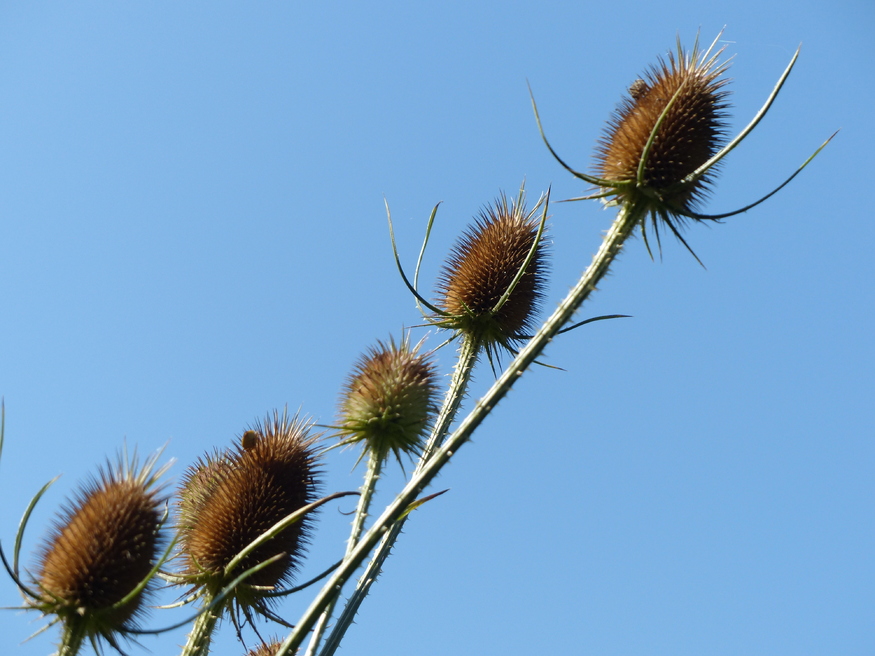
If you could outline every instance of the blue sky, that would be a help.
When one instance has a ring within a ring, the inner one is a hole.
[[[305,3],[10,3],[0,9],[0,389],[6,403],[6,443],[0,468],[0,540],[8,550],[27,500],[51,477],[64,474],[33,516],[24,549],[35,548],[63,500],[125,441],[147,454],[166,444],[176,480],[201,453],[230,443],[253,421],[284,405],[330,424],[346,373],[367,346],[421,320],[391,261],[383,201],[390,203],[404,262],[412,268],[429,211],[443,200],[421,280],[427,290],[455,239],[485,203],[525,181],[532,201],[552,183],[554,199],[586,191],[551,159],[538,136],[525,85],[531,83],[551,142],[570,163],[587,170],[602,127],[628,85],[680,38],[689,47],[698,29],[707,43],[725,26],[734,132],[753,116],[801,41],[800,61],[766,120],[727,160],[705,211],[723,212],[745,205],[778,184],[837,128],[839,136],[789,188],[745,215],[685,231],[705,270],[675,241],[665,240],[662,261],[651,261],[640,239],[633,240],[580,317],[619,312],[635,318],[598,323],[556,340],[545,360],[566,370],[530,370],[435,484],[452,491],[417,511],[344,645],[347,654],[843,654],[871,654],[875,646],[875,450],[872,213],[870,209],[875,8],[868,2],[740,2],[625,3],[617,8],[580,2]],[[552,267],[547,308],[552,309],[589,261],[614,214],[591,203],[552,206]],[[352,502],[324,511],[304,577],[340,557]],[[44,654],[52,650],[53,631],[20,645],[40,625],[11,610],[0,614],[0,653]],[[354,452],[334,452],[326,463],[326,491],[357,488]],[[171,654],[184,638],[180,632],[142,641],[154,654]],[[310,598],[302,593],[279,610],[292,623]],[[0,605],[20,603],[12,582],[0,576]],[[243,654],[227,626],[215,654]],[[394,469],[380,483],[384,503],[403,480]],[[471,395],[483,393],[493,374],[481,366]],[[442,350],[442,372],[450,370],[453,352]],[[154,612],[153,627],[179,615]]]

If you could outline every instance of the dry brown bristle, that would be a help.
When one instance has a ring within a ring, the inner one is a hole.
[[[257,646],[248,652],[247,652],[246,656],[275,656],[278,652],[281,644],[278,640],[274,640],[269,643],[263,643]],[[292,652],[292,656],[297,653],[297,649],[295,652]]]

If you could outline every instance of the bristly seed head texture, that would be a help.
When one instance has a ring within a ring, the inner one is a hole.
[[[213,594],[229,583],[234,577],[276,555],[282,554],[281,558],[246,579],[232,599],[247,605],[260,597],[252,586],[274,587],[290,581],[303,557],[313,522],[312,512],[248,554],[234,572],[226,573],[225,569],[242,550],[284,518],[316,500],[320,484],[314,446],[319,436],[310,435],[311,423],[275,412],[243,434],[245,438],[235,448],[207,455],[188,470],[178,496],[180,548],[185,564],[183,575],[197,586],[206,586]]]
[[[248,652],[247,652],[246,656],[273,656],[278,652],[281,645],[280,641],[276,640],[273,640],[268,643],[261,643]],[[297,653],[297,649],[296,651],[292,653]]]
[[[362,442],[369,456],[383,462],[391,451],[400,461],[402,453],[413,456],[421,451],[427,431],[436,412],[437,394],[437,376],[434,364],[429,355],[418,353],[419,345],[411,347],[406,336],[398,345],[391,338],[388,344],[380,342],[358,361],[346,384],[339,404],[338,419],[339,436],[345,444]]]
[[[165,468],[153,473],[154,458],[138,471],[135,457],[131,464],[121,460],[116,467],[107,466],[99,472],[99,476],[83,486],[58,518],[39,555],[38,574],[34,577],[40,597],[28,600],[28,604],[46,614],[54,614],[68,627],[77,626],[76,632],[93,639],[104,638],[115,645],[115,634],[134,628],[145,598],[151,589],[151,583],[124,604],[118,605],[146,580],[166,541],[160,531],[165,501],[155,483]]]
[[[607,125],[596,153],[598,176],[608,181],[630,184],[614,187],[613,203],[630,204],[644,202],[650,215],[669,221],[693,210],[709,184],[708,174],[693,180],[685,180],[719,151],[726,141],[727,79],[721,77],[729,65],[716,62],[720,52],[710,57],[695,48],[686,54],[679,44],[677,54],[669,52],[667,61],[662,59],[634,83]],[[647,143],[654,135],[649,150]]]
[[[483,344],[489,353],[496,353],[499,346],[510,350],[523,333],[531,329],[543,297],[547,268],[545,234],[539,235],[539,220],[535,215],[541,204],[527,213],[522,193],[517,200],[510,200],[503,194],[491,205],[484,208],[473,226],[468,229],[454,247],[439,276],[437,306],[447,314],[435,318],[435,324],[458,332]],[[515,279],[524,267],[522,275],[512,288]],[[510,294],[500,303],[510,289]]]

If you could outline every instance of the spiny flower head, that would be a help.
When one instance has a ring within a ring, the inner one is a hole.
[[[574,170],[558,155],[545,136],[534,98],[532,103],[541,136],[550,152],[560,165],[577,178],[596,186],[597,193],[569,200],[603,199],[608,205],[621,205],[624,235],[640,225],[648,249],[646,226],[649,218],[659,243],[659,227],[666,227],[692,252],[678,230],[685,219],[718,220],[748,211],[768,199],[792,180],[812,161],[835,135],[828,139],[782,183],[761,198],[736,210],[717,214],[701,214],[694,209],[707,191],[713,175],[726,156],[752,132],[770,109],[798,59],[798,48],[766,101],[750,122],[734,137],[726,143],[727,80],[721,78],[729,63],[718,61],[724,49],[713,51],[720,38],[719,34],[706,51],[700,52],[697,40],[688,54],[678,42],[677,53],[672,53],[631,85],[629,94],[611,119],[597,149],[598,175],[591,175]]]
[[[281,645],[280,640],[273,640],[268,643],[264,642],[258,645],[247,653],[246,656],[275,656],[278,652]]]
[[[429,355],[419,353],[419,345],[412,348],[406,336],[399,345],[391,338],[388,344],[380,342],[369,350],[356,364],[346,383],[339,406],[338,419],[339,434],[344,444],[362,443],[372,458],[382,462],[391,451],[400,461],[402,453],[414,456],[421,451],[424,439],[436,410],[437,387],[435,366]]]
[[[123,456],[115,467],[108,465],[80,489],[60,514],[39,554],[37,573],[34,578],[39,594],[28,600],[28,605],[48,615],[55,615],[68,630],[93,640],[102,638],[117,647],[116,636],[136,627],[145,600],[152,588],[150,574],[166,541],[161,531],[164,514],[162,507],[166,501],[155,482],[166,471],[166,467],[154,470],[157,454],[138,470],[135,456],[129,463]]]
[[[530,212],[526,211],[522,190],[517,200],[508,200],[504,194],[481,211],[474,225],[468,229],[454,247],[439,276],[437,307],[443,312],[432,320],[435,324],[458,332],[482,344],[491,356],[501,347],[511,350],[523,333],[531,328],[543,297],[547,266],[545,241],[541,222],[536,216],[540,203]]]
[[[313,520],[311,512],[250,552],[233,571],[226,570],[239,553],[283,519],[316,500],[320,483],[314,447],[318,437],[310,434],[311,423],[276,412],[245,433],[241,444],[227,451],[210,453],[189,469],[178,495],[180,548],[184,563],[183,579],[215,594],[240,574],[276,555],[279,559],[248,577],[229,598],[245,606],[259,603],[264,591],[288,582],[303,558]]]
[[[614,183],[612,203],[643,204],[650,214],[671,223],[673,217],[683,216],[691,212],[709,184],[709,175],[714,169],[700,176],[690,177],[720,150],[726,139],[727,79],[721,77],[728,65],[718,63],[719,52],[712,56],[699,52],[696,46],[687,54],[678,43],[677,54],[669,52],[667,60],[661,59],[630,87],[629,92],[611,118],[597,150],[598,175],[607,183]]]

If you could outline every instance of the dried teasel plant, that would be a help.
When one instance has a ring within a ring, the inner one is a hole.
[[[37,566],[30,585],[23,582],[18,571],[18,550],[27,520],[36,503],[53,481],[43,487],[31,503],[20,526],[12,567],[6,567],[25,597],[25,608],[34,609],[51,618],[49,626],[60,622],[62,629],[58,655],[65,656],[76,654],[87,638],[98,653],[103,641],[121,653],[120,638],[132,639],[145,612],[145,603],[154,589],[155,574],[169,553],[169,543],[163,527],[167,517],[166,498],[158,481],[171,464],[156,468],[160,451],[139,466],[135,452],[130,459],[124,452],[115,464],[107,463],[96,476],[84,484],[60,512],[37,557]]]
[[[247,652],[246,656],[275,656],[279,649],[281,643],[277,640],[273,640],[269,642],[263,642]]]
[[[557,160],[577,177],[599,188],[599,192],[588,196],[620,208],[618,216],[589,268],[551,317],[529,338],[542,298],[546,264],[544,234],[549,194],[528,212],[522,189],[516,201],[503,196],[486,208],[454,248],[440,276],[434,305],[416,292],[419,265],[412,285],[405,278],[429,324],[449,330],[460,343],[460,356],[442,407],[434,416],[433,366],[407,342],[380,344],[359,361],[344,390],[338,429],[341,444],[362,443],[371,463],[377,462],[362,490],[363,500],[389,454],[420,456],[414,475],[367,532],[362,533],[368,505],[360,502],[346,556],[284,642],[265,642],[249,652],[254,656],[293,654],[308,633],[315,638],[306,654],[314,653],[344,585],[371,552],[372,558],[319,654],[333,655],[410,512],[433,496],[421,498],[422,492],[546,346],[565,327],[608,270],[627,238],[640,226],[647,248],[647,226],[660,238],[660,230],[669,230],[689,249],[679,231],[685,221],[717,220],[751,208],[777,191],[736,212],[710,216],[697,212],[722,160],[756,126],[771,105],[797,59],[795,55],[762,110],[741,134],[730,141],[726,137],[726,63],[721,63],[716,39],[706,51],[677,49],[637,79],[610,120],[597,147],[595,175],[576,173],[544,141]],[[283,624],[270,604],[298,571],[311,529],[312,513],[326,499],[318,500],[319,469],[311,423],[276,413],[244,433],[238,446],[208,454],[189,470],[178,497],[179,571],[166,577],[189,588],[190,596],[202,604],[183,656],[208,653],[214,625],[228,612],[238,629],[240,613],[251,624],[254,611]],[[86,636],[118,647],[118,637],[132,633],[152,576],[160,565],[160,538],[151,548],[150,567],[135,586],[137,567],[101,578],[118,585],[107,587],[101,600],[68,602],[65,580],[50,554],[65,542],[66,532],[100,535],[111,524],[137,524],[120,519],[89,524],[91,502],[122,477],[112,474],[91,487],[67,511],[45,548],[32,590],[19,582],[31,607],[50,613],[67,628],[77,622],[65,644],[78,645]],[[517,356],[451,433],[473,365],[484,350],[493,365],[505,351]],[[141,504],[155,517],[157,501]],[[143,494],[154,496],[151,473]],[[14,567],[8,568],[18,582],[17,546]],[[82,624],[75,616],[90,615],[90,624]],[[137,541],[126,533],[117,541]],[[426,244],[436,212],[430,216]]]
[[[402,454],[412,457],[421,454],[427,434],[436,415],[437,373],[430,353],[419,353],[422,342],[414,346],[410,345],[409,334],[405,334],[399,344],[391,337],[388,343],[379,342],[358,360],[344,387],[338,409],[337,435],[340,439],[338,446],[360,444],[364,447],[359,460],[367,454],[367,468],[347,545],[346,556],[355,548],[366,521],[375,490],[385,462],[391,452],[403,467]],[[330,604],[324,611],[314,630],[311,644],[316,648],[330,620],[334,605]]]
[[[719,214],[702,214],[696,210],[713,183],[715,175],[724,158],[753,130],[768,111],[794,66],[799,54],[797,50],[766,102],[754,118],[736,137],[727,141],[728,80],[724,77],[730,63],[719,60],[725,48],[715,49],[722,31],[705,51],[699,50],[698,37],[690,51],[685,51],[679,39],[675,53],[670,52],[635,81],[608,122],[596,151],[596,176],[578,172],[563,161],[546,138],[533,96],[532,103],[541,136],[552,155],[568,172],[602,190],[593,194],[568,200],[602,199],[607,206],[617,205],[628,218],[627,235],[640,225],[645,244],[650,252],[646,228],[648,219],[660,244],[660,227],[666,228],[698,259],[681,234],[680,229],[686,220],[715,221],[742,213],[760,204],[785,186],[816,156],[829,140],[823,144],[785,181],[760,199],[737,210]]]
[[[484,350],[491,361],[496,360],[502,351],[512,351],[533,325],[542,301],[548,268],[548,251],[545,230],[549,195],[540,198],[531,211],[526,208],[524,186],[515,199],[510,199],[502,192],[493,204],[484,206],[473,224],[456,243],[442,268],[437,285],[437,299],[433,304],[421,296],[417,289],[419,270],[437,211],[437,205],[431,213],[413,284],[409,281],[400,264],[390,214],[389,224],[394,256],[400,273],[428,324],[451,331],[454,337],[461,337],[475,353]]]
[[[714,167],[693,180],[684,181],[718,152],[726,140],[727,96],[725,72],[729,63],[719,63],[720,51],[709,57],[707,52],[700,55],[695,45],[689,56],[678,43],[677,54],[670,52],[631,86],[629,92],[609,121],[597,150],[597,166],[600,178],[625,185],[614,188],[613,204],[647,203],[655,228],[659,225],[657,218],[667,225],[690,212],[706,191],[711,176],[716,172]],[[637,184],[641,168],[641,184]]]
[[[274,621],[284,622],[271,611],[271,604],[280,588],[292,580],[303,559],[313,525],[315,508],[324,500],[316,501],[321,485],[316,445],[321,435],[311,433],[312,423],[284,413],[274,413],[245,432],[239,446],[205,456],[188,470],[178,495],[179,558],[182,562],[181,572],[173,576],[173,581],[192,587],[194,597],[201,597],[205,610],[189,637],[188,654],[207,653],[210,637],[218,619],[228,610],[239,631],[237,614],[241,613],[252,624],[252,610]]]
[[[502,194],[491,204],[482,209],[474,223],[455,244],[441,271],[437,287],[437,313],[430,318],[433,324],[455,332],[483,346],[490,357],[497,355],[502,350],[513,351],[526,332],[531,330],[543,299],[548,265],[544,223],[546,217],[546,203],[543,198],[530,212],[526,209],[523,189],[515,200]],[[537,215],[543,203],[545,211],[540,219]]]
[[[778,188],[754,203],[732,213],[708,216],[694,211],[709,182],[709,172],[754,129],[772,105],[798,57],[798,50],[761,110],[739,135],[725,143],[725,93],[720,78],[726,66],[717,62],[722,51],[714,52],[717,39],[704,53],[699,51],[697,42],[688,54],[679,45],[676,57],[656,67],[630,91],[630,96],[610,124],[598,149],[601,177],[573,171],[555,152],[544,135],[534,98],[532,102],[541,136],[554,158],[576,177],[600,188],[601,192],[574,200],[599,198],[619,207],[618,215],[586,270],[549,318],[522,347],[486,393],[478,399],[470,413],[449,433],[468,377],[463,371],[473,359],[462,350],[443,406],[414,475],[364,535],[327,582],[281,646],[276,656],[284,656],[295,651],[357,567],[375,550],[320,654],[326,656],[333,654],[368,591],[416,499],[455,454],[556,335],[567,330],[574,315],[604,277],[629,236],[649,219],[656,231],[662,225],[679,237],[678,227],[683,219],[716,220],[752,208],[786,185],[826,146],[826,142]],[[422,306],[434,313],[434,324],[447,320],[446,326],[462,333],[462,347],[479,333],[460,331],[464,324],[452,323],[460,314],[469,315],[470,303],[463,304],[464,312],[456,314],[427,303],[416,290],[419,265],[412,285],[400,266],[390,219],[390,231],[396,263],[406,284]],[[676,151],[684,153],[676,162],[669,156]],[[426,244],[437,207],[429,219]],[[504,301],[514,288],[502,295]],[[630,125],[640,123],[634,132]]]

